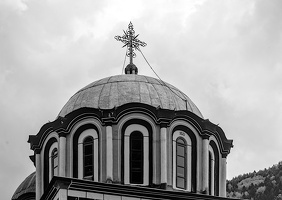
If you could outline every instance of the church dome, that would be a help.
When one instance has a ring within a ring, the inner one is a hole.
[[[18,187],[12,197],[12,200],[30,199],[35,199],[35,189],[36,173],[34,172],[28,176]],[[28,197],[30,198],[27,198]]]
[[[101,79],[90,84],[83,88],[73,95],[60,111],[59,116],[64,117],[68,114],[80,108],[86,107],[91,108],[110,109],[129,103],[143,103],[155,107],[159,107],[163,109],[176,110],[187,110],[202,118],[203,117],[200,111],[188,96],[175,87],[167,83],[162,82],[162,81],[148,76],[132,74],[127,74],[125,75],[117,75]]]

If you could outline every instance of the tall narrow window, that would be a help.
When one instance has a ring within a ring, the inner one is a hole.
[[[186,152],[187,152],[186,148],[186,144],[184,140],[182,138],[178,138],[176,141],[176,186],[177,188],[186,189],[186,185],[187,179],[186,181],[187,174],[186,176],[187,168],[187,156]]]
[[[143,184],[143,155],[143,134],[140,132],[134,131],[130,136],[130,183],[137,184]]]
[[[173,134],[173,166],[173,188],[175,189],[188,191],[192,191],[192,187],[193,189],[195,185],[195,183],[193,180],[193,176],[192,172],[193,168],[192,161],[192,141],[189,135],[185,132],[181,130],[176,130]]]
[[[93,160],[94,156],[93,155],[93,138],[91,137],[87,137],[83,142],[83,178],[86,179],[93,180],[93,173],[94,169]]]
[[[96,181],[99,181],[99,143],[98,132],[94,129],[90,128],[84,130],[80,133],[75,134],[73,146],[74,148],[73,171],[73,174],[74,178],[85,179]],[[81,126],[84,128],[86,127]]]
[[[209,194],[212,195],[212,181],[213,183],[212,176],[212,172],[213,174],[212,167],[212,156],[210,151],[209,154]]]
[[[149,162],[150,158],[149,151],[150,138],[148,130],[145,126],[138,124],[131,124],[125,128],[124,133],[124,143],[123,141],[124,149],[124,183],[126,184],[149,185],[149,178],[153,178],[149,174]]]
[[[51,154],[51,176],[58,176],[58,152],[57,148],[54,148]]]
[[[218,169],[219,171],[218,164],[218,153],[219,155],[215,142],[213,141],[211,141],[209,147],[209,194],[214,196],[218,196],[219,194],[219,182]]]
[[[58,145],[58,143],[55,138],[51,138],[47,143],[45,147],[46,149],[44,152],[44,190],[47,187],[53,176],[58,176],[59,174],[59,165],[58,167],[59,162]]]

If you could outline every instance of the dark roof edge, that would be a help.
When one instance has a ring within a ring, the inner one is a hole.
[[[196,128],[199,132],[201,136],[208,135],[213,135],[219,140],[221,153],[226,155],[229,154],[231,147],[233,147],[232,140],[228,140],[225,135],[223,131],[219,126],[212,123],[208,120],[203,119],[191,112],[186,110],[177,111],[153,107],[153,106],[141,103],[130,103],[123,105],[116,108],[108,109],[81,108],[70,113],[64,117],[59,117],[52,122],[47,123],[41,127],[40,131],[35,135],[30,135],[28,141],[31,145],[31,149],[35,151],[39,150],[40,151],[43,145],[45,139],[50,133],[55,131],[59,134],[68,134],[71,130],[75,123],[83,119],[88,118],[94,118],[100,121],[101,125],[112,124],[117,124],[122,117],[130,113],[142,113],[149,116],[154,120],[157,125],[164,124],[168,126],[174,121],[180,119],[186,120]]]
[[[90,181],[71,178],[61,177],[53,177],[47,189],[41,198],[41,200],[49,199],[55,196],[60,189],[64,189],[69,188],[67,189],[86,192],[93,192],[112,195],[116,195],[132,197],[156,199],[162,199],[185,200],[230,200],[230,198],[220,197],[188,192],[178,191],[172,191],[160,189],[127,185],[113,184],[96,182]]]

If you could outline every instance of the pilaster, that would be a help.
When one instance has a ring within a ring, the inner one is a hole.
[[[107,124],[106,127],[106,181],[111,183],[113,180],[113,139],[112,126],[109,124]]]
[[[43,183],[42,178],[42,172],[41,157],[39,152],[36,152],[36,161],[35,159],[36,165],[36,200],[40,200],[40,198],[42,194],[42,189],[41,187]]]
[[[66,147],[67,149],[66,144],[66,135],[62,134],[59,134],[59,176],[64,177],[66,176]]]
[[[220,194],[218,194],[222,197],[226,197],[226,168],[227,162],[227,158],[226,156],[228,155],[224,155],[222,156],[221,167],[221,173],[220,188],[220,192],[219,190]]]
[[[161,124],[160,135],[160,139],[161,153],[160,151],[161,159],[160,167],[161,175],[161,184],[167,184],[167,126],[165,124]]]

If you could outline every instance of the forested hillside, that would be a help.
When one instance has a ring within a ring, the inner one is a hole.
[[[261,170],[257,172],[255,171],[251,173],[240,175],[236,177],[231,180],[227,181],[227,197],[239,198],[243,199],[262,200],[282,200],[282,161],[277,164],[267,169]]]

